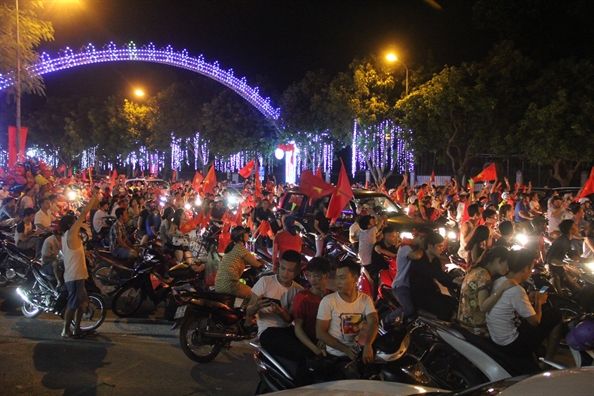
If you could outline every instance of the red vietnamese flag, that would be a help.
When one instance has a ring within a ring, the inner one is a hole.
[[[332,196],[329,203],[326,217],[331,219],[331,224],[335,222],[341,215],[343,209],[353,197],[353,194],[346,170],[341,158],[341,168],[337,184],[336,191]]]
[[[176,181],[177,179],[177,170],[173,170],[172,175],[171,183],[172,181],[172,183]]]
[[[203,219],[202,227],[205,228],[207,227],[209,222],[210,222],[211,217],[210,214],[210,209],[206,214]]]
[[[255,159],[253,159],[240,170],[238,172],[239,175],[245,178],[247,178],[251,175],[255,165]]]
[[[204,178],[197,170],[195,173],[194,179],[193,177],[192,188],[196,191],[198,191],[200,189],[200,185]]]
[[[200,226],[202,229],[202,226],[204,218],[204,212],[201,210],[199,214],[194,216],[194,218],[193,219],[197,226]]]
[[[497,180],[497,175],[495,163],[493,163],[490,165],[473,178],[472,178],[475,183],[480,181],[484,181]]]
[[[589,177],[589,178],[580,191],[576,200],[577,201],[581,198],[589,195],[594,193],[594,168],[593,166]]]
[[[87,171],[86,169],[81,172],[82,174],[82,181],[87,182],[88,180],[86,175]]]
[[[142,172],[141,177],[144,178],[145,177],[144,172],[144,170],[142,170]]]
[[[69,178],[72,177],[72,168],[68,168],[68,173],[67,175]]]
[[[316,172],[315,176],[323,180],[323,176],[321,167],[318,167],[317,171]]]
[[[221,222],[224,224],[226,224],[230,222],[230,217],[229,212],[230,211],[226,210],[225,211],[221,218]]]
[[[254,181],[255,189],[255,197],[256,199],[262,196],[262,187],[259,175],[259,167],[257,162],[256,161],[255,168],[255,183]]]
[[[434,170],[432,170],[429,182],[430,185],[434,185],[435,183],[435,175]]]
[[[217,183],[215,169],[213,164],[210,169],[205,178],[204,179],[203,192],[206,194],[212,192]]]
[[[237,209],[237,212],[234,218],[230,220],[230,223],[235,226],[242,226],[243,222],[243,203],[239,205]]]
[[[110,191],[113,192],[113,189],[115,185],[118,176],[117,171],[115,167],[111,176],[110,183]]]
[[[299,182],[298,191],[303,193],[310,197],[310,200],[315,200],[320,198],[324,196],[332,194],[336,189],[335,187],[316,176],[309,170],[305,170],[301,173]]]
[[[180,227],[180,231],[184,234],[186,234],[195,229],[197,224],[193,220],[189,220],[184,223],[182,223]]]

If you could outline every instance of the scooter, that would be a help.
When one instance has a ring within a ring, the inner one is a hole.
[[[363,371],[358,360],[350,362],[344,362],[344,368],[341,372],[348,372],[349,379],[363,378],[433,387],[436,385],[422,363],[413,355],[409,353],[410,334],[406,328],[387,333],[382,330],[373,345],[375,358],[373,363]],[[274,355],[267,351],[258,343],[249,342],[255,348],[254,359],[260,380],[255,394],[280,391],[286,389],[296,388],[297,363],[293,361]],[[308,360],[307,364],[310,377],[314,383],[328,381],[328,371],[336,367],[329,367],[330,363],[324,359],[314,358]]]
[[[456,391],[488,382],[541,371],[534,359],[512,357],[503,353],[501,349],[488,338],[472,334],[456,324],[441,321],[421,315],[417,318],[413,331],[413,343],[418,342],[424,344],[415,349],[421,353],[420,359],[440,388],[449,389]]]

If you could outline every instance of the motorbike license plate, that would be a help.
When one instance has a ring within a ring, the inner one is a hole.
[[[178,319],[184,316],[187,309],[187,305],[183,305],[183,306],[178,307],[174,316],[174,319]]]

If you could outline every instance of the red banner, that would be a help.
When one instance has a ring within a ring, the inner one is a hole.
[[[17,143],[16,126],[9,126],[8,129],[9,166],[10,167],[14,166],[17,160]],[[20,142],[20,147],[19,154],[24,158],[25,151],[26,147],[26,141],[28,130],[29,129],[25,127],[21,127]]]

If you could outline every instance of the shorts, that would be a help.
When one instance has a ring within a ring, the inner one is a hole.
[[[68,307],[72,309],[77,309],[84,303],[89,301],[88,295],[85,286],[85,280],[85,279],[67,282],[65,284],[68,291]]]
[[[174,245],[172,244],[171,246],[173,251],[181,251],[185,252],[189,251],[189,250],[188,246],[180,245]]]

